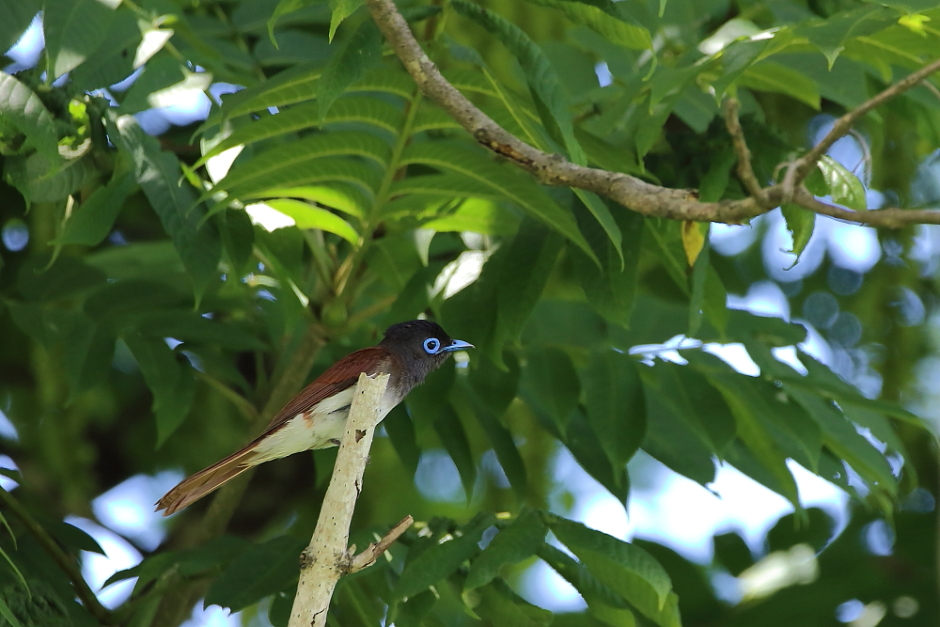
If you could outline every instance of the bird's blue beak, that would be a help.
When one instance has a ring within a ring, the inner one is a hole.
[[[464,341],[455,339],[456,340],[452,340],[451,344],[443,349],[446,352],[451,352],[468,349],[475,348],[472,344]]]

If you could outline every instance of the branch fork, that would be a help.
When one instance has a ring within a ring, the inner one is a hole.
[[[481,145],[513,162],[534,176],[540,183],[551,186],[567,186],[593,192],[646,216],[678,220],[737,224],[744,223],[775,208],[783,202],[791,202],[807,210],[850,222],[885,228],[899,228],[915,224],[940,224],[940,211],[892,208],[873,211],[854,211],[822,202],[809,193],[802,184],[819,160],[837,140],[851,132],[854,124],[871,110],[915,86],[940,69],[940,59],[929,63],[837,119],[832,129],[822,141],[787,167],[787,173],[782,184],[763,187],[754,174],[749,152],[737,116],[737,104],[730,100],[723,105],[725,118],[738,160],[737,173],[749,196],[745,199],[703,203],[689,190],[671,189],[651,184],[626,174],[577,165],[559,156],[543,152],[515,137],[480,110],[446,80],[418,43],[392,0],[365,0],[376,24],[424,95],[439,106],[475,138]]]

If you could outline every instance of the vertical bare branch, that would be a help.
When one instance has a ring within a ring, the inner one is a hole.
[[[308,546],[301,557],[301,574],[289,621],[289,627],[321,627],[325,624],[333,592],[340,577],[349,572],[353,562],[348,545],[350,525],[362,484],[362,480],[376,426],[381,418],[380,406],[388,381],[388,375],[379,375],[373,378],[361,373],[346,425],[346,430],[338,451],[332,477],[323,502],[315,531]],[[396,526],[399,535],[411,523],[410,516]],[[365,565],[369,557],[356,562]],[[383,545],[390,544],[393,538]]]

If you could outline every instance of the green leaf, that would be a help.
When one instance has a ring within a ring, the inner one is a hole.
[[[239,351],[264,350],[268,346],[258,338],[258,332],[248,324],[232,320],[220,321],[207,318],[191,310],[162,309],[157,311],[144,310],[136,317],[135,326],[140,333],[155,338],[171,337],[177,340]]]
[[[77,67],[87,59],[105,39],[114,16],[119,0],[44,0],[43,23],[48,65],[54,79]]]
[[[638,277],[638,267],[645,221],[641,215],[635,212],[617,209],[613,215],[623,236],[622,246],[623,256],[601,230],[595,221],[579,217],[579,224],[585,237],[600,259],[600,268],[579,251],[571,251],[575,275],[578,283],[592,307],[608,321],[626,327],[632,315]]]
[[[646,417],[642,383],[634,359],[627,354],[608,350],[593,353],[590,362],[581,377],[586,413],[600,441],[603,450],[614,467],[623,466],[633,457],[645,436],[646,426]]]
[[[867,210],[867,200],[864,186],[860,180],[837,161],[825,154],[816,165],[822,173],[829,190],[829,194],[834,202],[859,211]]]
[[[609,459],[605,451],[601,436],[594,429],[592,424],[580,409],[576,408],[572,413],[567,426],[567,430],[563,435],[562,440],[571,453],[584,470],[602,485],[615,497],[624,504],[629,496],[629,478],[625,465],[614,465]]]
[[[126,79],[134,70],[135,53],[142,40],[142,34],[135,15],[131,10],[116,10],[111,24],[102,44],[79,66],[69,73],[70,84],[77,89],[89,91],[94,89],[107,87]]]
[[[160,219],[193,282],[194,290],[198,301],[210,283],[218,277],[217,268],[221,255],[221,240],[212,223],[203,223],[204,208],[196,203],[196,196],[192,189],[179,184],[181,166],[173,154],[160,150],[157,140],[145,134],[132,116],[121,116],[109,111],[108,117],[109,137],[121,150],[134,157],[137,180]]]
[[[471,590],[487,584],[497,577],[505,566],[515,564],[532,556],[543,543],[548,529],[537,511],[526,507],[509,525],[500,530],[478,557],[472,563],[464,584],[464,590]]]
[[[552,430],[555,436],[560,438],[567,431],[569,419],[578,402],[580,391],[579,378],[568,354],[558,348],[537,346],[526,350],[526,366],[523,372],[524,391],[523,396],[535,412],[547,418],[546,423],[554,426]]]
[[[391,411],[382,423],[395,450],[403,464],[413,477],[417,469],[421,453],[417,440],[414,425],[403,406],[399,405]]]
[[[735,437],[736,429],[734,417],[723,396],[702,375],[691,368],[668,362],[657,362],[653,368],[644,368],[641,372],[647,399],[653,398],[666,407],[706,444],[712,453],[719,456]]]
[[[317,170],[319,159],[331,157],[360,156],[376,163],[382,168],[386,168],[391,157],[391,149],[382,139],[372,134],[355,131],[340,131],[336,132],[318,134],[290,143],[289,154],[285,154],[285,147],[281,146],[271,149],[237,165],[220,181],[213,187],[212,192],[242,188],[254,189],[260,187],[270,188],[272,180],[282,180],[282,170],[291,169]]]
[[[318,89],[319,111],[321,118],[325,117],[333,102],[351,85],[360,79],[365,72],[381,60],[382,48],[382,37],[373,20],[365,20],[357,29],[339,52],[332,56],[324,68]]]
[[[433,427],[445,449],[457,468],[468,501],[472,497],[474,485],[476,481],[476,468],[471,451],[468,437],[458,415],[450,405],[446,405],[437,409],[438,418],[433,422]]]
[[[563,209],[530,177],[501,166],[494,162],[477,148],[455,142],[422,142],[409,145],[403,152],[399,164],[419,163],[461,174],[493,190],[547,224],[579,246],[592,260],[599,264],[595,255],[581,233],[575,220],[569,211]]]
[[[273,199],[266,202],[266,204],[295,220],[298,229],[316,229],[337,234],[354,246],[358,246],[361,237],[350,224],[330,211],[304,202],[292,199]]]
[[[299,574],[298,560],[307,543],[299,539],[287,536],[281,536],[259,545],[254,545],[234,560],[226,570],[212,583],[205,597],[205,606],[215,604],[226,607],[235,612],[245,608],[270,595],[293,586]]]
[[[510,484],[520,499],[524,499],[528,489],[528,477],[524,460],[517,447],[511,432],[500,419],[498,415],[494,413],[479,401],[474,404],[475,413],[493,448],[497,459],[505,474]]]
[[[585,165],[586,161],[583,151],[574,135],[573,126],[567,100],[555,71],[545,54],[521,29],[491,11],[463,0],[452,0],[451,5],[459,14],[475,21],[487,31],[498,37],[517,59],[527,80],[530,92],[545,128],[553,138],[566,148],[570,160],[576,164]]]
[[[351,158],[339,157],[321,157],[310,163],[304,161],[279,168],[267,177],[260,178],[254,177],[249,181],[235,185],[226,190],[231,196],[245,200],[264,198],[283,195],[285,189],[323,184],[349,183],[354,185],[364,194],[369,197],[373,196],[380,183],[381,175],[374,167]]]
[[[403,570],[396,586],[393,591],[394,598],[399,599],[413,596],[436,584],[457,570],[465,562],[481,552],[478,544],[484,531],[493,524],[495,518],[493,514],[488,512],[480,512],[460,530],[460,534],[452,537],[446,535],[441,541],[423,551],[413,560],[409,559]]]
[[[476,589],[474,597],[477,602],[472,605],[473,612],[493,625],[512,625],[516,627],[543,627],[549,625],[554,617],[553,613],[528,602],[515,593],[502,579],[497,579],[480,588]]]
[[[30,25],[33,19],[42,7],[42,0],[20,0],[19,2],[0,3],[0,50],[7,51],[14,45]]]
[[[730,146],[723,149],[709,161],[709,168],[699,184],[699,199],[703,202],[717,202],[723,198],[730,179],[730,173],[737,160],[733,150]]]
[[[93,323],[89,317],[77,312],[71,319],[72,324],[61,329],[66,350],[62,358],[69,387],[69,395],[66,402],[71,403],[81,392],[90,389],[104,380],[110,371],[115,349],[115,338],[109,330]]]
[[[133,176],[127,172],[119,172],[105,185],[98,188],[74,212],[66,221],[63,232],[52,242],[58,246],[74,244],[90,246],[94,246],[102,242],[112,230],[115,221],[125,201],[130,194],[135,183]]]
[[[738,84],[751,89],[788,95],[818,111],[820,107],[820,99],[819,88],[815,80],[798,71],[772,61],[763,61],[747,68],[738,79]]]
[[[799,37],[805,37],[825,55],[831,69],[848,39],[872,34],[894,24],[897,18],[897,13],[883,7],[863,6],[852,10],[840,12],[825,19],[816,20],[797,27],[794,34]]]
[[[816,214],[799,206],[791,204],[783,204],[781,208],[781,213],[785,219],[786,227],[791,236],[792,242],[791,249],[786,251],[796,256],[791,267],[795,266],[810,240],[814,231]]]
[[[21,192],[27,201],[40,203],[62,201],[89,183],[97,176],[98,172],[89,155],[64,161],[57,158],[53,161],[48,160],[44,154],[37,152],[24,157],[20,155],[8,157],[5,174],[9,182]]]
[[[497,321],[495,347],[500,353],[494,356],[497,363],[501,363],[501,348],[504,343],[513,341],[520,335],[541,295],[554,268],[562,247],[562,239],[535,220],[526,220],[521,224],[518,232],[511,242],[503,245],[508,247],[497,289]]]
[[[258,120],[235,129],[230,135],[214,146],[195,165],[203,165],[208,159],[230,148],[241,145],[248,145],[262,140],[288,134],[305,129],[339,123],[358,122],[372,125],[396,134],[402,125],[402,111],[391,104],[375,98],[360,96],[344,96],[336,101],[324,117],[320,117],[317,104],[311,103],[298,105],[276,114],[263,117]],[[273,149],[285,157],[283,146]],[[342,133],[334,133],[336,141],[342,139]],[[299,141],[291,144],[292,155]],[[321,136],[305,137],[301,142]],[[373,142],[381,140],[373,135]],[[376,154],[384,154],[380,149]]]
[[[526,0],[533,4],[553,8],[562,12],[570,20],[576,24],[587,26],[612,42],[630,49],[643,50],[652,50],[652,42],[649,31],[640,24],[625,16],[615,3],[608,0]]]
[[[227,96],[223,99],[222,116],[211,116],[197,132],[218,124],[223,116],[227,119],[274,107],[282,107],[316,98],[320,74],[320,64],[309,63],[295,66],[277,74],[276,76],[257,85]]]
[[[330,0],[331,18],[329,36],[329,41],[332,42],[336,31],[339,26],[344,20],[355,12],[362,4],[362,0]]]
[[[679,625],[678,615],[671,616],[666,620],[661,620],[661,611],[667,608],[672,586],[670,577],[660,564],[642,549],[604,533],[589,528],[579,523],[552,515],[546,515],[546,520],[556,537],[572,551],[596,579],[627,601],[644,615],[662,625]]]
[[[32,259],[21,266],[17,280],[17,286],[21,294],[28,299],[35,301],[48,302],[61,301],[93,291],[106,285],[107,277],[102,271],[89,265],[78,259],[66,259],[60,258],[50,266],[45,267],[45,260]],[[63,315],[72,312],[60,311]]]
[[[3,617],[13,627],[23,627],[22,625],[12,612],[4,599],[0,597],[0,617]],[[22,576],[18,571],[11,561],[10,565],[15,571],[22,580]],[[4,557],[8,559],[6,553],[0,549],[0,553],[2,553]],[[24,584],[25,586],[25,579]]]
[[[149,109],[153,106],[151,97],[155,92],[165,89],[182,82],[185,78],[183,63],[166,51],[162,51],[146,63],[142,73],[121,98],[120,113],[130,115]]]
[[[389,624],[399,625],[403,627],[421,627],[425,618],[430,614],[438,600],[438,596],[434,590],[426,590],[399,603],[390,605],[388,620]]]
[[[559,549],[545,542],[538,550],[538,555],[581,594],[588,606],[588,613],[598,620],[612,627],[636,627],[636,620],[628,605],[620,596],[603,584],[583,565]]]
[[[161,338],[149,338],[133,333],[125,335],[124,340],[137,362],[143,376],[154,397],[153,408],[157,423],[157,447],[161,446],[166,440],[181,424],[190,410],[194,396],[195,383],[189,368],[179,363],[176,355]]]
[[[703,240],[703,244],[694,261],[692,271],[689,304],[689,322],[688,337],[696,337],[700,328],[704,314],[705,286],[710,265],[709,261],[710,253],[710,243],[706,236]],[[697,231],[699,225],[695,223],[683,223],[690,226]]]

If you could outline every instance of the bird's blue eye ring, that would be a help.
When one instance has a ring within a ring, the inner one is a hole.
[[[441,349],[441,344],[439,340],[435,338],[429,338],[424,341],[423,346],[424,350],[429,354],[436,354]]]

